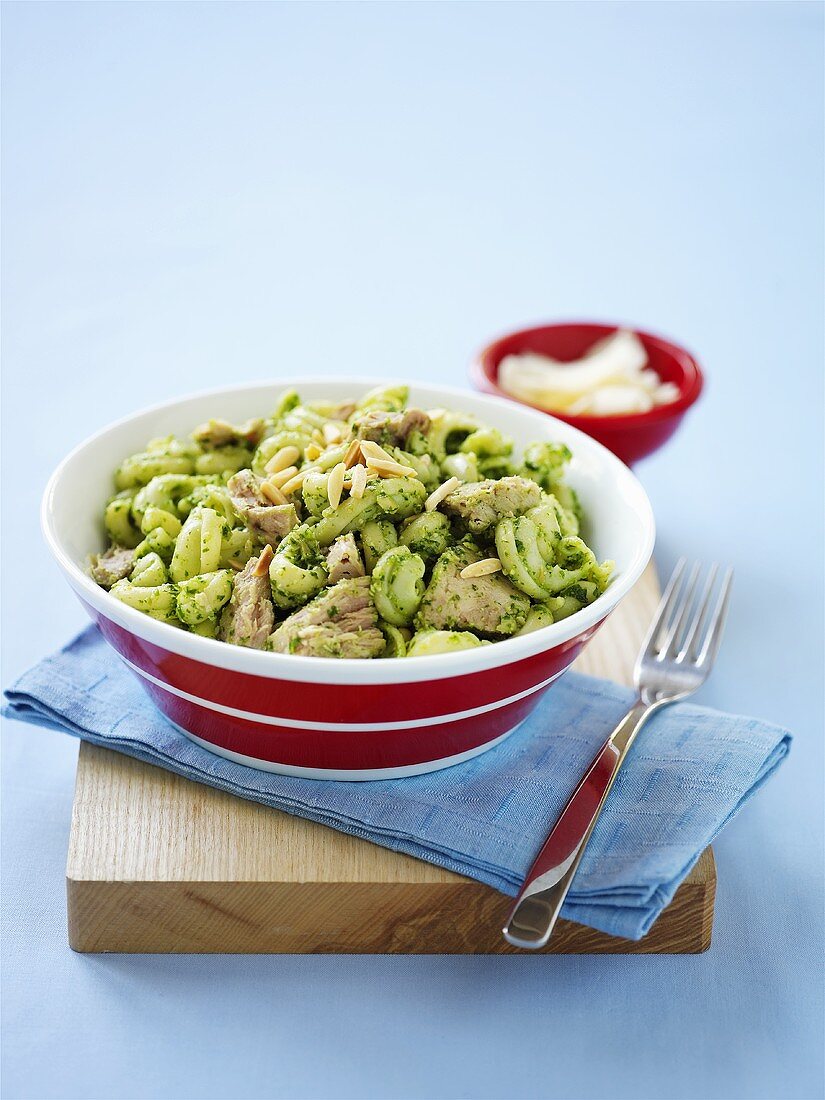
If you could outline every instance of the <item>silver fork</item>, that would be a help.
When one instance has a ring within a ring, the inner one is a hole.
[[[529,872],[504,927],[503,936],[512,945],[527,949],[539,949],[547,944],[586,847],[613,784],[640,729],[655,711],[692,694],[706,681],[717,655],[728,608],[733,572],[727,568],[714,602],[713,597],[719,566],[712,564],[698,599],[696,595],[701,566],[696,562],[686,576],[686,560],[682,557],[672,573],[634,667],[634,682],[639,698],[601,748],[559,818]]]

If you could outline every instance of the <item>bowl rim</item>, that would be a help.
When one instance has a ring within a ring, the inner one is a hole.
[[[643,536],[627,567],[594,602],[568,618],[525,635],[462,651],[398,660],[312,657],[254,650],[189,633],[159,621],[117,600],[93,581],[64,548],[56,526],[53,499],[66,467],[84,450],[138,418],[192,401],[250,390],[292,388],[302,385],[341,385],[341,376],[310,375],[236,384],[192,392],[139,409],[108,424],[80,442],[62,459],[49,478],[42,497],[40,513],[41,527],[47,545],[73,589],[84,602],[139,639],[163,649],[207,665],[269,679],[310,683],[351,684],[385,684],[430,681],[483,672],[528,658],[554,648],[596,627],[628,593],[649,563],[655,540],[655,522],[649,498],[633,472],[604,445],[568,423],[564,429],[578,437],[573,444],[596,453],[631,499],[643,526]],[[469,395],[492,408],[514,404],[510,399],[439,384],[368,376],[350,376],[345,380],[353,387],[402,384],[431,390],[448,399],[464,399]],[[547,413],[523,405],[524,416],[534,419],[541,434],[547,433]]]
[[[623,431],[664,422],[681,415],[697,401],[705,385],[704,374],[695,356],[685,347],[676,343],[666,336],[630,325],[611,322],[573,319],[526,326],[503,333],[486,344],[474,355],[470,363],[469,374],[474,384],[484,392],[536,410],[579,429],[586,434],[594,429]],[[528,337],[563,327],[599,328],[608,333],[623,329],[634,333],[644,341],[655,344],[679,360],[685,372],[680,388],[680,396],[673,402],[652,408],[646,412],[611,415],[571,415],[557,411],[552,412],[507,393],[498,383],[498,360],[493,367],[492,360],[501,344],[515,337]]]

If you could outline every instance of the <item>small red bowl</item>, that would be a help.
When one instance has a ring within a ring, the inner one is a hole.
[[[642,413],[607,416],[575,416],[541,410],[572,425],[601,443],[629,465],[654,452],[673,435],[687,410],[699,398],[703,385],[703,375],[695,358],[683,348],[660,337],[634,329],[647,353],[650,367],[655,370],[663,382],[673,382],[681,392],[676,401]],[[470,365],[470,377],[477,389],[527,405],[498,386],[499,363],[508,355],[530,352],[546,355],[562,362],[574,361],[582,357],[594,343],[616,331],[620,326],[577,322],[564,322],[516,331],[497,339],[482,350]]]

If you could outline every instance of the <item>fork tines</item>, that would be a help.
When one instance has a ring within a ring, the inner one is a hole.
[[[665,589],[655,618],[648,634],[645,649],[646,653],[660,661],[688,662],[697,665],[711,664],[715,658],[721,638],[727,613],[733,574],[732,568],[727,568],[718,585],[719,566],[716,562],[711,565],[699,595],[697,591],[702,567],[697,561],[687,570],[687,561],[683,556],[678,562]]]

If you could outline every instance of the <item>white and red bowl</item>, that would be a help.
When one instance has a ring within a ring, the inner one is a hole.
[[[651,555],[655,525],[648,497],[632,473],[604,447],[570,425],[509,401],[440,386],[411,385],[410,403],[424,407],[449,406],[473,414],[515,438],[519,447],[540,439],[565,441],[573,452],[568,479],[579,494],[588,521],[583,534],[599,557],[616,560],[615,578],[604,595],[572,617],[524,636],[447,655],[385,660],[314,658],[250,650],[194,635],[155,620],[119,602],[94,583],[85,571],[89,553],[103,549],[102,505],[112,491],[112,473],[124,456],[142,449],[151,437],[185,433],[213,415],[238,422],[268,410],[283,387],[297,387],[304,398],[343,400],[375,385],[375,379],[287,378],[276,382],[215,390],[156,406],[113,424],[77,447],[60,465],[49,481],[41,507],[44,535],[63,573],[110,645],[139,678],[155,705],[183,732],[213,752],[254,767],[313,778],[361,780],[410,776],[461,762],[495,745],[527,718],[551,683],[568,667],[608,615],[640,577]]]

